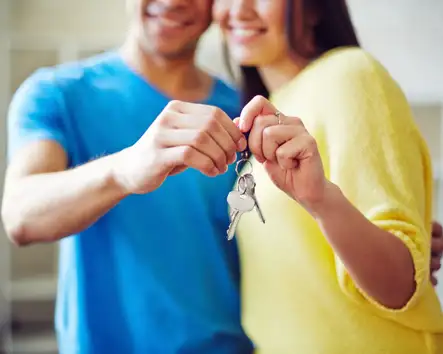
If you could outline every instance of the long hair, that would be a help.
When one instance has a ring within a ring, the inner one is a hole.
[[[347,6],[346,0],[301,0],[301,9],[296,9],[294,5],[294,0],[286,0],[286,12],[285,25],[288,43],[291,51],[303,55],[301,49],[297,40],[300,36],[299,30],[304,27],[303,24],[296,24],[294,19],[298,18],[303,19],[303,16],[297,16],[296,11],[303,11],[310,6],[314,6],[319,15],[319,22],[314,29],[314,35],[315,45],[318,51],[317,54],[320,55],[334,48],[349,46],[360,46]],[[261,77],[260,73],[256,67],[240,66],[241,77],[242,99],[243,106],[247,103],[256,95],[261,95],[265,97],[269,97],[269,92]],[[229,57],[228,49],[224,45],[224,50],[225,60]],[[228,67],[231,73],[233,68],[228,65]]]

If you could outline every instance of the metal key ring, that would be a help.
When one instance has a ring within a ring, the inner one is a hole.
[[[246,191],[246,185],[244,175],[240,175],[237,182],[237,190],[242,194],[244,194]]]
[[[242,162],[245,164],[249,164],[251,171],[247,173],[252,173],[253,169],[252,163],[247,159],[242,159],[238,161],[235,168],[235,173],[236,171],[237,176],[240,176],[240,170],[239,166],[243,163]]]

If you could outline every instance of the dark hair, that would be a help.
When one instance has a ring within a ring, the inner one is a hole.
[[[319,15],[319,23],[314,29],[315,43],[317,50],[316,55],[320,55],[332,49],[347,46],[359,46],[359,42],[353,26],[346,2],[346,0],[301,0],[301,8],[304,12],[308,6],[313,6]],[[265,97],[269,97],[269,92],[264,83],[257,68],[242,66],[240,68],[242,84],[242,102],[244,106],[247,103],[256,95],[261,95]],[[286,0],[286,30],[290,47],[294,52],[302,55],[306,55],[298,45],[297,40],[299,34],[296,29],[304,26],[297,26],[294,22],[296,17],[295,12],[299,9],[295,9],[294,0]],[[228,57],[227,48],[224,48],[226,56]]]

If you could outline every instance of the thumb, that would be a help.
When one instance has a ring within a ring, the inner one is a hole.
[[[241,113],[240,118],[240,122],[239,127],[242,132],[248,132],[252,127],[254,121],[257,116],[264,115],[271,115],[276,114],[277,110],[270,102],[269,100],[262,96],[256,96],[247,104],[246,104]]]

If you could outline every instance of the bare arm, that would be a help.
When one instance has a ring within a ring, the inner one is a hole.
[[[413,295],[416,287],[414,276],[414,262],[408,249],[399,238],[373,224],[362,215],[343,195],[337,186],[330,183],[322,203],[316,209],[314,215],[325,236],[345,266],[355,283],[369,295],[386,307],[393,309],[401,309],[406,305]]]
[[[47,242],[57,240],[83,230],[92,224],[122,199],[126,196],[125,192],[116,182],[114,177],[113,168],[117,155],[111,155],[91,162],[73,169],[67,170],[67,156],[63,149],[58,143],[51,141],[38,141],[23,148],[15,157],[7,171],[2,209],[2,218],[8,235],[13,242],[19,245],[25,245],[36,242]]]
[[[412,306],[425,290],[428,280],[430,248],[426,225],[429,215],[426,180],[423,171],[427,164],[415,131],[409,124],[412,120],[407,105],[396,107],[405,109],[394,116],[385,114],[367,118],[356,124],[351,119],[344,130],[339,117],[328,128],[334,131],[330,138],[334,143],[329,145],[329,173],[334,183],[327,181],[317,144],[298,118],[267,113],[276,111],[266,99],[258,98],[251,101],[242,111],[243,129],[250,132],[249,145],[258,162],[262,162],[273,183],[302,205],[316,220],[336,256],[335,266],[339,283],[345,293],[358,301],[368,301],[379,309],[404,311]],[[380,129],[370,129],[375,117],[381,121],[376,124]],[[359,131],[366,135],[366,143]],[[367,144],[362,149],[361,140]],[[389,132],[383,135],[380,131]]]
[[[227,165],[235,161],[236,152],[245,149],[246,141],[240,131],[225,113],[215,107],[172,101],[158,117],[156,121],[134,145],[118,153],[101,158],[76,168],[67,170],[67,156],[62,146],[52,140],[41,140],[24,146],[14,157],[7,171],[2,211],[2,217],[7,232],[12,241],[19,245],[24,245],[36,242],[45,242],[54,241],[81,231],[88,227],[129,194],[146,194],[158,188],[169,175],[178,173],[189,167],[196,169],[209,176],[215,176],[227,170]],[[177,127],[182,130],[177,135]]]

